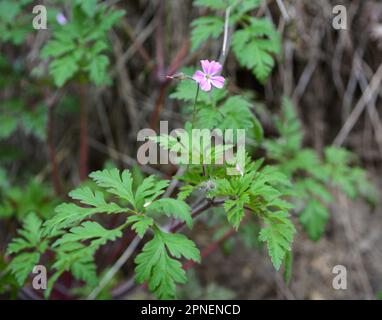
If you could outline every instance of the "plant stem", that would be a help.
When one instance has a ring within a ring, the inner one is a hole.
[[[51,177],[54,190],[56,195],[59,196],[62,191],[61,185],[59,177],[55,146],[54,145],[54,109],[58,99],[59,95],[60,94],[56,94],[52,99],[50,103],[48,103],[48,108],[47,131],[47,140],[49,152],[50,161],[51,165]]]
[[[228,239],[237,233],[235,229],[231,228],[220,238],[213,242],[201,252],[201,259],[203,259],[207,257],[214,252]],[[192,260],[189,260],[183,264],[183,269],[187,270],[191,268],[198,263]]]
[[[115,288],[112,291],[113,298],[118,299],[124,296],[130,292],[135,288],[138,286],[133,279],[134,278],[129,279],[129,280]],[[204,212],[211,207],[216,206],[222,204],[222,202],[220,201],[209,201],[194,209],[191,214],[192,218],[194,218],[200,214]],[[181,221],[175,225],[169,228],[168,227],[168,231],[173,233],[178,231],[185,226],[185,222]]]
[[[87,113],[87,106],[85,90],[85,85],[81,85],[80,88],[80,180],[83,181],[87,179],[88,173],[88,136]]]
[[[53,121],[53,108],[49,108],[48,111],[48,130],[47,128],[48,133],[47,136],[49,152],[51,167],[51,176],[54,189],[56,196],[60,195],[62,191],[58,173],[58,168],[55,149],[54,144],[53,130],[54,126]]]
[[[197,89],[194,103],[193,107],[192,122],[192,128],[194,128],[195,119],[196,113],[196,105],[199,92],[200,86],[199,88],[199,84],[197,84]]]

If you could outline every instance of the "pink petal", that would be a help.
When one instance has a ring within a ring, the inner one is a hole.
[[[210,75],[214,75],[220,73],[222,69],[222,65],[218,62],[214,61],[211,61],[209,68],[209,73]]]
[[[202,90],[207,92],[211,90],[212,86],[211,85],[210,80],[209,80],[205,78],[199,83],[200,85],[200,87]]]
[[[225,78],[221,76],[212,76],[210,79],[211,82],[213,86],[216,86],[214,87],[221,89],[219,88],[223,88],[225,80]]]
[[[199,83],[200,83],[205,79],[205,75],[202,71],[198,70],[194,73],[194,74],[192,78],[194,80]]]
[[[64,25],[68,23],[68,21],[64,14],[60,12],[60,13],[57,14],[56,19],[57,21],[60,25]]]
[[[211,63],[207,60],[202,60],[200,61],[202,66],[202,67],[205,74],[209,74],[210,64]]]

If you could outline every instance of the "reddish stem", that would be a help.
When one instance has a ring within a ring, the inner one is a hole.
[[[217,240],[204,250],[202,251],[201,255],[202,259],[205,258],[217,249],[223,242],[237,232],[233,229],[230,229],[223,237]],[[137,287],[136,283],[130,279],[129,281],[119,286],[113,290],[113,294],[114,298],[119,298],[124,296],[130,292]],[[193,210],[192,214],[190,215],[194,218],[209,208],[213,206],[219,205],[224,201],[209,201],[203,205]],[[175,232],[181,229],[185,224],[184,222],[179,222],[169,229],[169,232]],[[196,264],[191,262],[193,261],[189,261],[183,264],[183,268],[186,270],[194,266]],[[140,286],[145,289],[147,288],[147,284],[145,283]]]
[[[228,239],[235,234],[236,234],[236,230],[234,229],[229,229],[223,236],[212,243],[209,246],[202,250],[201,254],[201,258],[202,260],[207,257],[214,252]],[[192,260],[189,260],[183,264],[183,269],[187,270],[195,266],[196,262]]]
[[[156,100],[153,114],[150,121],[150,128],[154,130],[157,128],[159,121],[161,110],[162,110],[166,94],[167,88],[167,83],[165,83],[160,86],[160,87],[158,96]]]
[[[80,180],[83,181],[87,179],[88,173],[88,135],[87,112],[87,104],[85,90],[85,86],[81,84],[80,89]]]
[[[150,124],[151,129],[156,129],[160,118],[160,114],[163,107],[166,94],[168,86],[170,83],[171,79],[167,78],[163,78],[161,75],[160,68],[158,65],[158,80],[160,83],[159,93],[156,101],[153,114],[151,119]],[[188,52],[189,46],[189,40],[187,39],[183,42],[182,46],[176,55],[173,61],[170,65],[167,70],[167,75],[173,75],[176,71],[181,65],[184,59]]]
[[[51,166],[51,177],[55,193],[58,197],[60,195],[62,191],[59,177],[58,168],[54,143],[54,126],[53,111],[54,107],[52,106],[48,108],[48,114],[47,135],[48,147]]]
[[[157,69],[156,67],[157,78],[159,82],[163,82],[163,79],[165,79],[164,70],[164,47],[163,30],[163,26],[165,18],[164,5],[164,1],[160,0],[156,18],[157,20],[157,24],[155,37],[156,53],[156,59]]]

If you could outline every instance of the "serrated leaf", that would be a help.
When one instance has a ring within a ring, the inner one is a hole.
[[[292,223],[289,219],[287,213],[281,212],[276,212],[267,215],[264,220],[267,225],[265,228],[261,229],[259,236],[259,240],[267,243],[268,251],[275,269],[279,270],[287,252],[291,250],[291,246],[293,239],[293,237],[296,231]]]
[[[26,249],[35,248],[38,246],[41,240],[42,232],[42,221],[34,213],[30,213],[25,219],[22,230],[17,231],[21,237],[13,239],[9,245],[7,250],[7,254],[19,253],[21,251]]]
[[[76,4],[80,6],[82,9],[88,16],[93,17],[95,14],[97,10],[97,1],[99,0],[87,0],[85,1],[81,0],[76,0]]]
[[[329,216],[328,209],[317,200],[311,199],[313,200],[308,201],[304,208],[301,212],[299,217],[299,221],[304,228],[304,229],[312,240],[317,241],[322,235],[324,233],[326,224]]]
[[[135,195],[136,206],[141,210],[144,208],[144,205],[151,202],[165,192],[165,188],[169,185],[169,180],[159,180],[154,176],[150,176],[145,178],[141,184],[137,188]]]
[[[180,190],[177,196],[177,200],[178,199],[182,201],[186,200],[191,194],[194,190],[194,186],[190,185],[184,185],[178,189]]]
[[[71,270],[75,278],[79,280],[82,280],[88,283],[89,285],[94,286],[98,284],[98,278],[96,270],[96,266],[93,258],[90,258],[86,259],[81,259],[76,262],[71,266]]]
[[[190,207],[185,202],[178,199],[167,198],[163,198],[156,201],[151,204],[146,208],[148,213],[152,212],[153,213],[162,213],[169,217],[174,217],[172,218],[178,219],[182,221],[185,221],[188,227],[191,228],[193,223],[192,220]]]
[[[224,208],[227,214],[227,218],[230,224],[231,224],[237,231],[239,227],[241,222],[244,217],[245,213],[244,209],[244,205],[249,202],[250,198],[248,194],[242,194],[239,199],[231,200],[226,200],[224,203]]]
[[[202,17],[194,20],[191,24],[192,28],[191,35],[191,51],[194,51],[199,48],[202,43],[210,38],[217,39],[223,32],[224,26],[224,22],[222,18],[218,17],[210,16],[205,16],[207,17]]]
[[[199,251],[196,247],[194,242],[190,240],[183,234],[169,233],[161,232],[161,236],[165,244],[171,255],[177,258],[183,257],[187,259],[192,260],[196,262],[200,262],[200,255]]]
[[[51,234],[65,228],[71,227],[88,217],[97,213],[120,213],[128,210],[123,209],[114,203],[107,203],[105,202],[101,193],[97,192],[94,195],[91,190],[87,188],[82,188],[72,191],[70,195],[82,201],[100,205],[97,207],[88,208],[84,207],[80,207],[72,203],[63,203],[56,207],[55,210],[56,214],[49,220],[45,221],[44,226],[45,227],[44,234]]]
[[[135,258],[136,268],[136,279],[138,283],[148,282],[149,289],[155,293],[158,298],[163,299],[171,299],[175,298],[176,283],[184,283],[188,280],[180,262],[170,257],[168,251],[176,257],[184,256],[189,257],[195,261],[200,261],[200,255],[194,244],[184,236],[179,237],[178,235],[164,233],[156,229],[153,239],[144,245],[142,252]]]
[[[76,48],[75,44],[72,40],[71,38],[62,38],[59,40],[53,40],[47,43],[43,48],[41,52],[41,56],[44,60],[45,59],[49,57],[58,57],[62,55],[70,52]]]
[[[38,263],[40,259],[40,253],[36,252],[25,252],[20,254],[19,254],[14,258],[12,260],[8,266],[8,268],[11,272],[11,273],[15,275],[17,281],[20,286],[23,286],[28,276],[32,271],[33,269]]]
[[[259,19],[252,18],[250,26],[247,27],[234,33],[232,41],[233,50],[241,65],[253,70],[254,74],[260,82],[264,83],[273,69],[275,63],[272,54],[279,54],[281,49],[280,38],[272,23],[265,18]]]
[[[51,62],[49,66],[49,70],[54,79],[56,86],[61,87],[64,85],[66,81],[73,77],[78,70],[79,70],[79,66],[77,63],[78,59],[73,55],[66,55],[66,56],[58,58]]]
[[[108,204],[105,200],[102,192],[98,191],[93,192],[89,187],[79,188],[74,190],[69,193],[69,195],[72,199],[79,200],[81,203],[95,207],[99,212],[108,213],[117,213],[124,212],[127,210],[112,202]]]
[[[91,79],[97,86],[106,83],[107,79],[107,68],[109,64],[109,59],[104,55],[95,55],[91,60],[87,68],[89,72],[90,81]]]
[[[119,170],[115,168],[115,169],[99,171],[94,172],[89,175],[100,187],[107,188],[108,192],[128,201],[136,209],[136,205],[132,188],[132,181],[131,174],[129,170],[125,170],[120,174]]]
[[[84,221],[80,226],[71,228],[69,232],[65,234],[54,243],[53,246],[54,247],[71,242],[80,242],[82,241],[98,239],[97,245],[101,245],[106,243],[108,240],[113,241],[117,238],[122,236],[122,232],[118,229],[112,230],[108,230],[104,228],[96,222],[90,221]]]
[[[102,238],[91,241],[93,242],[88,246],[83,245],[79,242],[74,242],[70,241],[68,242],[62,243],[55,249],[57,254],[56,260],[52,267],[52,268],[57,270],[58,276],[65,271],[69,271],[70,270],[77,279],[85,281],[92,285],[97,285],[98,279],[96,272],[96,267],[94,259],[94,254],[99,247],[106,242]],[[52,282],[49,286],[53,286]]]
[[[226,129],[248,129],[253,127],[253,115],[250,109],[250,104],[247,100],[240,96],[232,96],[227,99],[219,110],[222,114],[224,120],[219,124],[219,128]]]
[[[133,223],[132,228],[138,235],[139,237],[143,238],[144,235],[149,228],[154,225],[154,220],[150,217],[144,216],[146,215],[132,215],[134,216],[130,216],[127,220],[128,222]]]

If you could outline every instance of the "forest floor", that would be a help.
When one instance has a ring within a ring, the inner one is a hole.
[[[265,250],[247,249],[240,241],[236,241],[229,255],[225,255],[222,249],[206,258],[203,264],[197,267],[197,276],[202,283],[216,283],[222,288],[229,289],[234,297],[238,299],[376,299],[382,290],[382,273],[380,269],[382,262],[382,218],[382,193],[380,193],[380,203],[373,208],[361,201],[351,201],[339,194],[331,209],[331,216],[324,236],[317,242],[310,241],[303,231],[297,233],[293,248],[294,255],[292,276],[289,285],[285,286],[281,272],[268,272],[272,267]],[[332,272],[335,265],[342,265],[346,267],[347,273],[347,290],[335,290],[332,285],[333,278],[337,275]],[[381,191],[382,183],[381,179],[377,180],[381,175],[374,174],[376,187]]]

